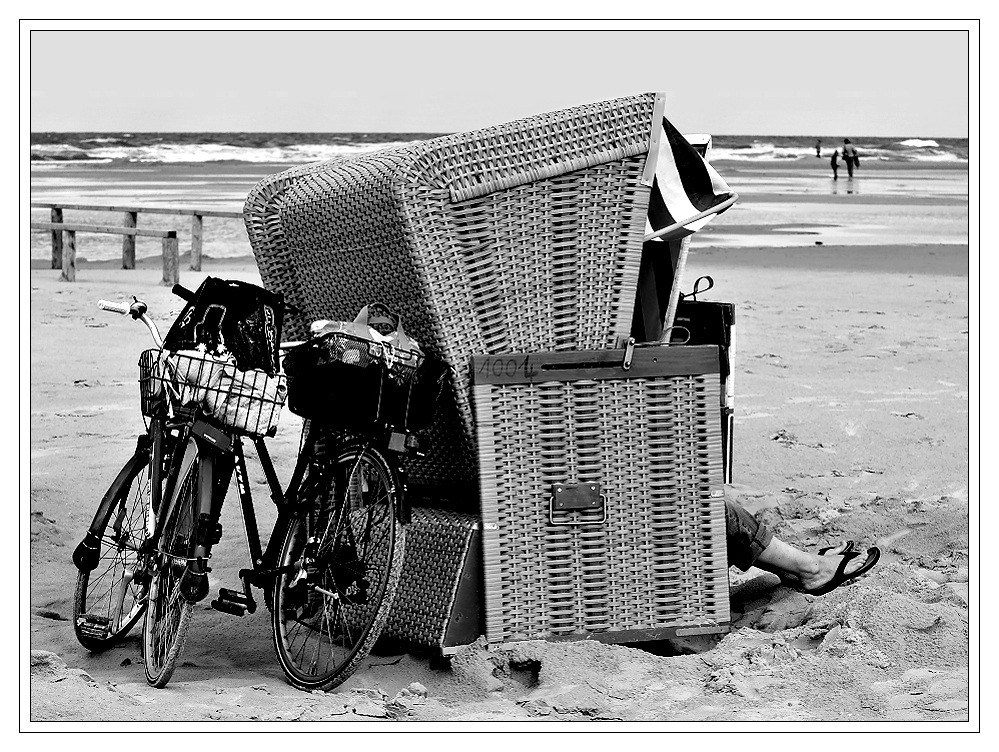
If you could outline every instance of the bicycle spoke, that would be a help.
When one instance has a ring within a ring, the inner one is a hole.
[[[172,675],[185,639],[193,607],[183,596],[181,586],[192,544],[194,511],[198,503],[197,486],[201,463],[196,459],[181,484],[174,503],[164,512],[166,516],[155,556],[157,564],[151,590],[145,630],[146,678],[155,687],[165,687]]]
[[[143,567],[139,551],[145,539],[145,502],[149,489],[148,458],[136,456],[126,466],[108,492],[116,500],[101,519],[95,520],[92,529],[99,539],[99,552],[95,568],[79,573],[74,601],[74,630],[79,641],[90,651],[104,650],[118,643],[140,618],[146,606],[146,584],[136,577]]]
[[[311,491],[299,498],[310,511],[293,521],[286,537],[281,561],[284,566],[298,566],[298,574],[282,576],[275,581],[274,638],[279,658],[291,683],[302,688],[331,687],[343,682],[369,653],[388,614],[402,562],[399,525],[395,512],[396,504],[394,476],[381,456],[368,447],[343,451],[332,467],[314,471],[321,478],[302,484]]]

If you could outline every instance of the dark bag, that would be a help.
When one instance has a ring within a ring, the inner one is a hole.
[[[716,345],[720,347],[720,364],[722,381],[726,380],[730,373],[729,350],[731,346],[731,333],[735,317],[735,306],[731,303],[682,299],[678,303],[670,338],[671,344],[697,345]]]
[[[399,429],[422,430],[432,422],[448,370],[441,361],[418,352],[398,349],[389,350],[383,345],[343,331],[333,331],[289,350],[283,363],[288,382],[288,407],[296,415],[364,435],[368,434],[384,423]]]
[[[671,344],[690,345],[715,345],[719,347],[722,394],[721,416],[723,468],[724,483],[732,483],[733,474],[734,395],[733,387],[735,305],[731,303],[696,300],[697,294],[713,287],[713,281],[710,276],[704,276],[695,281],[693,293],[681,295],[671,332]],[[701,281],[708,283],[705,288],[700,287]]]
[[[284,304],[283,296],[247,282],[207,277],[197,290],[193,300],[188,302],[170,329],[164,341],[164,348],[170,351],[185,350],[201,350],[212,355],[231,354],[238,370],[261,369],[273,377],[279,369],[279,348]]]

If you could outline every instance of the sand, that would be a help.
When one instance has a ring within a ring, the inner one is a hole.
[[[156,730],[174,730],[202,720],[269,721],[425,722],[418,729],[529,731],[540,721],[617,720],[628,728],[657,731],[714,728],[719,721],[874,722],[877,730],[953,721],[953,731],[975,726],[977,715],[977,479],[969,478],[969,399],[978,400],[968,381],[978,323],[970,318],[968,244],[888,243],[774,247],[771,230],[755,226],[739,248],[693,246],[684,289],[703,273],[716,281],[707,297],[737,305],[735,495],[786,539],[808,549],[846,538],[883,548],[883,561],[869,576],[819,599],[794,593],[760,570],[730,571],[733,629],[726,637],[640,645],[530,643],[493,650],[474,644],[448,662],[421,655],[378,651],[338,690],[324,694],[299,693],[285,682],[273,652],[267,612],[236,619],[199,605],[180,667],[166,690],[151,689],[144,680],[138,631],[110,652],[91,656],[76,642],[70,622],[75,571],[69,557],[104,489],[129,453],[142,426],[136,403],[135,361],[150,339],[141,326],[97,311],[95,300],[140,295],[164,324],[180,304],[161,286],[155,265],[126,272],[109,265],[82,264],[72,285],[47,268],[30,271],[30,499],[23,500],[31,596],[21,613],[32,653],[23,656],[31,694],[22,698],[22,717],[33,727],[63,730],[96,721],[172,721]],[[232,585],[247,559],[235,503],[223,513],[224,536],[213,562],[214,585]],[[182,282],[194,288],[206,274],[258,281],[252,260],[208,260],[201,274],[182,269]],[[287,477],[297,446],[297,418],[287,412],[272,447],[281,477]],[[881,203],[905,205],[905,199],[892,196]],[[261,499],[262,527],[270,519]]]

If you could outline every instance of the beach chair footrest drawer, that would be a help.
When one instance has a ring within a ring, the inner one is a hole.
[[[630,362],[624,350],[538,352],[475,357],[472,366],[481,490],[485,638],[490,645],[538,639],[557,640],[591,639],[614,642],[667,639],[691,629],[725,632],[730,619],[721,429],[719,420],[720,368],[718,346],[651,346],[634,348]]]

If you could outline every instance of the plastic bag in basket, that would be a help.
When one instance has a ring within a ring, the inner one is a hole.
[[[231,358],[221,358],[195,350],[180,350],[167,358],[167,368],[174,386],[178,391],[178,398],[183,405],[193,402],[209,405],[220,401],[220,386],[222,378],[235,372],[235,364]]]
[[[380,348],[371,348],[368,352],[383,362],[391,376],[396,370],[413,368],[416,364],[411,354],[424,355],[418,342],[407,334],[403,328],[401,318],[385,305],[376,302],[362,308],[353,322],[335,321],[315,321],[309,330],[312,337],[317,338],[337,331],[382,345]],[[342,361],[349,364],[349,359]]]
[[[212,407],[212,415],[231,428],[253,434],[266,435],[276,430],[281,410],[287,396],[286,377],[282,374],[270,376],[262,370],[226,372],[220,379],[219,387],[225,395],[224,399]]]

